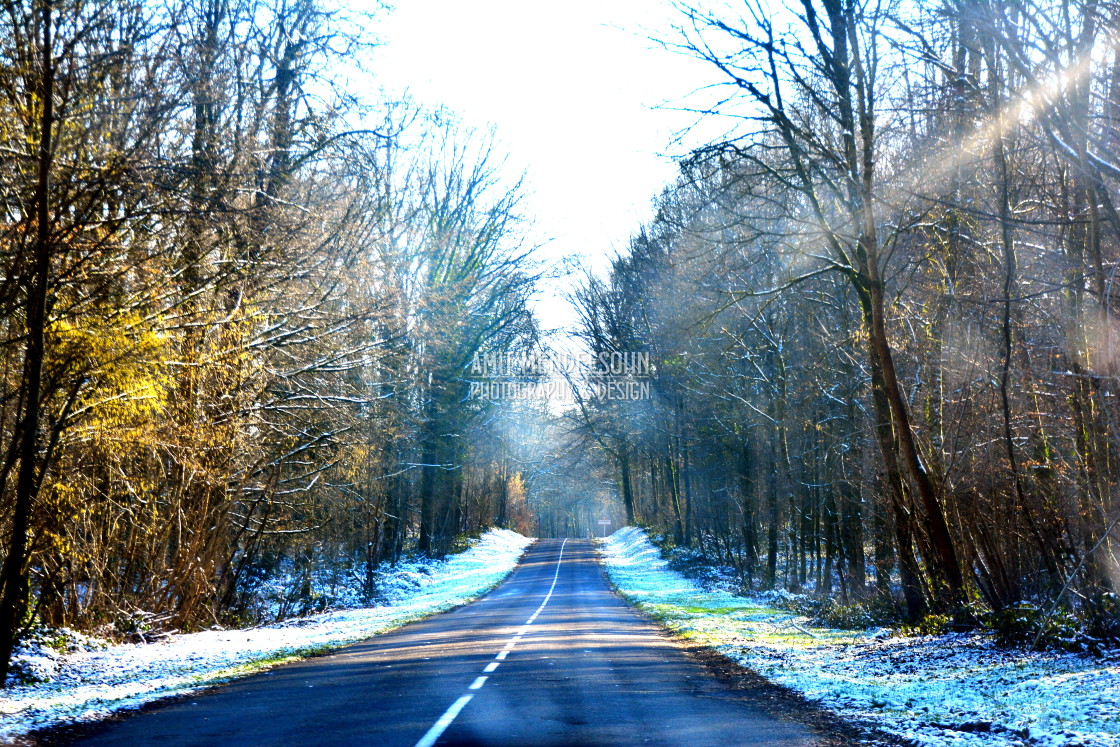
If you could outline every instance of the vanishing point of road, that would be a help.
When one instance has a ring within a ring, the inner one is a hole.
[[[540,540],[529,549],[518,567],[499,587],[476,602],[322,656],[269,670],[94,728],[76,742],[82,745],[185,747],[189,746],[371,745],[377,747],[540,745],[559,746],[658,745],[765,745],[773,747],[816,745],[819,738],[803,724],[760,709],[748,696],[718,680],[612,592],[587,540]]]

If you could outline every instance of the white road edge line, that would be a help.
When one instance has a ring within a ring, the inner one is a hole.
[[[414,747],[432,747],[442,734],[451,724],[461,711],[474,696],[470,694],[466,694],[457,699],[417,743]],[[562,543],[553,580],[549,590],[541,604],[533,615],[534,619],[545,606],[553,594],[557,582],[564,549],[566,542],[566,537]],[[476,690],[482,687],[487,678],[486,676],[480,676],[469,686],[469,690]],[[503,658],[513,645],[524,633],[519,633],[507,645],[505,650],[499,654],[497,658]],[[488,666],[486,671],[492,671]],[[493,663],[489,666],[497,667]]]

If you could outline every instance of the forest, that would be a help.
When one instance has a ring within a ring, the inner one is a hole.
[[[581,313],[580,337],[593,351],[645,351],[652,357],[654,396],[649,402],[587,402],[578,421],[581,438],[600,449],[631,522],[650,524],[675,544],[735,567],[746,588],[784,588],[849,603],[879,599],[906,618],[964,627],[1018,618],[1035,638],[1058,615],[1072,616],[1098,636],[1120,633],[1117,477],[1118,459],[1116,267],[1120,222],[1111,194],[1120,176],[1120,64],[1117,5],[1095,2],[804,3],[783,18],[769,14],[765,2],[747,2],[724,14],[684,3],[674,48],[711,64],[714,89],[698,115],[726,122],[727,136],[691,153],[657,203],[657,216],[638,232],[605,277],[589,276],[574,296]]]
[[[0,624],[0,671],[16,638],[30,623],[125,632],[139,625],[187,630],[256,619],[254,590],[262,578],[284,565],[298,575],[342,559],[365,567],[372,596],[377,565],[409,548],[446,553],[458,534],[497,523],[522,523],[523,487],[507,465],[500,419],[486,413],[486,402],[463,400],[461,368],[475,352],[515,350],[533,345],[537,327],[525,304],[537,277],[521,238],[518,185],[503,183],[487,137],[462,129],[448,112],[422,110],[404,99],[373,107],[331,79],[332,69],[363,43],[360,24],[309,0],[182,2],[5,2],[0,63],[2,234],[0,425],[4,551]]]
[[[975,627],[1030,603],[1032,632],[1061,615],[1097,636],[1120,637],[1120,417],[1114,277],[1120,255],[1120,218],[1110,192],[1120,184],[1120,5],[1103,0],[804,1],[776,14],[761,0],[711,8],[680,2],[676,32],[658,42],[709,67],[712,85],[688,100],[695,117],[724,133],[681,156],[677,180],[660,191],[655,213],[603,272],[565,273],[537,259],[521,194],[490,134],[463,127],[452,112],[355,89],[341,71],[371,44],[376,18],[311,0],[3,0],[0,22],[0,440],[0,677],[19,638],[34,626],[64,626],[124,637],[139,627],[185,631],[262,621],[261,584],[285,573],[305,603],[313,571],[340,566],[362,570],[366,598],[377,598],[378,568],[409,553],[445,555],[491,525],[537,536],[591,535],[601,515],[663,533],[665,543],[734,568],[745,590],[790,589],[841,605],[877,605],[899,619]],[[573,397],[556,401],[472,396],[471,365],[503,355],[563,359],[574,344],[593,361],[579,370],[502,372],[530,383],[562,371]],[[544,283],[568,283],[579,322],[562,340],[548,334],[531,301]],[[620,377],[592,362],[618,353],[644,363]]]

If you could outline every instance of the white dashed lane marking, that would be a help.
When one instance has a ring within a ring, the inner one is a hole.
[[[492,673],[513,649],[543,610],[553,594],[557,583],[566,539],[562,543],[553,579],[549,589],[541,604],[514,636],[506,644],[491,663],[483,670],[485,674],[476,678],[467,689],[474,691],[481,688],[488,678],[486,674]],[[415,747],[432,747],[442,734],[451,724],[461,711],[473,697],[473,694],[465,694],[455,701],[416,744]]]

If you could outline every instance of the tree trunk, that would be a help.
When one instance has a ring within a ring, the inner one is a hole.
[[[27,598],[26,555],[32,503],[35,497],[37,456],[39,451],[42,377],[45,349],[46,312],[52,249],[50,231],[49,191],[53,156],[52,150],[54,79],[52,36],[52,1],[42,2],[42,55],[39,85],[42,107],[39,124],[40,136],[35,193],[35,235],[32,276],[28,277],[26,307],[27,323],[25,351],[23,410],[19,428],[20,448],[20,464],[17,479],[10,547],[2,569],[3,592],[0,598],[0,686],[5,682]]]
[[[635,509],[631,478],[629,448],[627,446],[620,450],[619,459],[619,464],[621,476],[621,484],[622,494],[626,515],[626,520],[627,524],[633,526],[635,522]]]

